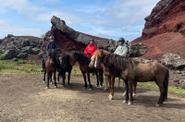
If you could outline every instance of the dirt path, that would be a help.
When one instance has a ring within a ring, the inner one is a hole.
[[[117,89],[114,100],[110,101],[107,99],[108,93],[100,89],[95,88],[91,91],[83,88],[83,82],[81,77],[73,77],[71,83],[72,81],[72,88],[63,88],[61,87],[57,89],[53,88],[49,89],[46,89],[44,84],[42,84],[40,75],[25,75],[23,76],[0,76],[0,121],[5,122],[23,121],[30,122],[85,122],[89,121],[94,122],[112,122],[110,121],[119,122],[134,122],[163,122],[167,121],[176,122],[185,122],[185,98],[176,97],[173,95],[169,95],[169,101],[162,107],[153,107],[158,99],[158,95],[159,93],[155,91],[138,89],[138,93],[135,100],[134,105],[130,106],[122,103],[121,89]],[[95,82],[92,83],[95,84]]]

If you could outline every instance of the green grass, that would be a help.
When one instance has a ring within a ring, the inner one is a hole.
[[[33,74],[40,73],[41,69],[41,65],[37,64],[36,65],[33,61],[27,60],[20,60],[16,61],[8,60],[0,60],[0,75],[13,74]],[[72,75],[77,76],[81,76],[81,73],[78,67],[79,66],[74,66],[72,71]]]
[[[173,86],[169,86],[168,90],[169,92],[170,93],[181,94],[185,95],[185,89],[179,87]],[[157,85],[153,82],[147,82],[143,83],[138,83],[138,86],[142,88],[153,89],[158,89]]]
[[[3,74],[26,74],[31,73],[29,74],[39,73],[41,70],[41,66],[37,64],[32,61],[26,60],[20,60],[16,61],[6,60],[0,60],[0,72],[1,76]]]

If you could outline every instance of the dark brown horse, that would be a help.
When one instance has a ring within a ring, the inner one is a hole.
[[[66,61],[70,63],[67,65],[74,66],[76,63],[76,61],[79,65],[79,67],[83,76],[85,84],[85,87],[87,87],[87,81],[88,79],[89,87],[92,88],[92,87],[90,79],[90,73],[93,72],[96,74],[97,80],[97,85],[99,85],[99,80],[101,85],[102,85],[103,79],[103,71],[101,69],[89,68],[90,59],[87,57],[86,56],[82,51],[68,51],[70,52],[66,52],[60,57],[67,58],[68,56],[68,61]]]
[[[124,79],[126,87],[126,95],[125,102],[129,104],[132,104],[133,98],[133,84],[136,84],[136,82],[140,82],[155,81],[155,82],[158,86],[160,90],[160,97],[158,101],[157,105],[161,105],[167,98],[168,86],[169,72],[167,68],[161,64],[156,61],[145,64],[144,63],[140,63],[129,58],[127,58],[112,54],[110,54],[103,50],[102,49],[98,56],[96,54],[97,64],[102,66],[105,74],[108,76],[110,91],[109,99],[111,100],[113,98],[114,92],[114,86],[115,78],[116,76],[120,76]]]
[[[57,87],[56,78],[56,68],[54,58],[53,53],[49,51],[49,54],[45,62],[44,73],[44,79],[43,79],[45,82],[45,77],[47,73],[47,88],[49,88],[49,83],[52,82],[52,74],[54,78],[54,83],[55,87]]]
[[[60,77],[61,75],[63,82],[64,87],[65,85],[66,73],[68,73],[68,79],[67,77],[68,81],[68,85],[70,85],[70,80],[72,68],[72,66],[69,61],[69,59],[70,57],[66,55],[67,56],[62,57],[61,56],[59,60],[60,62],[58,69],[57,67],[58,75],[58,82],[60,81]]]

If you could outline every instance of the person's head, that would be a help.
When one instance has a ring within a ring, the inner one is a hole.
[[[54,37],[51,35],[49,38],[49,42],[50,42],[54,41]]]
[[[124,38],[120,38],[118,41],[120,45],[123,45],[125,43],[125,39]]]
[[[90,40],[89,44],[95,44],[95,41],[94,40]]]

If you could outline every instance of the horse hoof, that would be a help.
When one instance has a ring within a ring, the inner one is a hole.
[[[45,84],[45,83],[44,79],[42,83]]]
[[[133,93],[133,96],[136,96],[136,93]]]
[[[57,86],[54,87],[57,88]]]
[[[104,91],[108,91],[108,88],[104,88]]]
[[[158,104],[158,103],[154,106],[157,107],[159,107],[163,104]]]
[[[127,100],[123,100],[123,102],[125,105],[128,101]]]
[[[132,102],[130,101],[129,100],[128,105],[132,105]]]
[[[87,88],[87,85],[84,85],[85,88]]]
[[[46,87],[46,89],[49,89],[49,87]]]
[[[111,94],[108,96],[109,100],[112,100],[113,98],[113,96]]]
[[[125,92],[121,95],[124,96],[126,95],[126,92]]]

